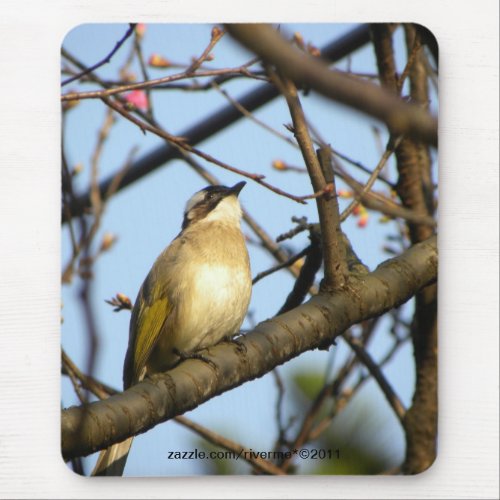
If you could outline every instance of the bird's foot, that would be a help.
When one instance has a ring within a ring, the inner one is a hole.
[[[237,349],[240,353],[246,354],[247,350],[247,348],[245,344],[238,338],[242,336],[243,335],[239,332],[234,334],[230,334],[224,337],[222,341],[228,343],[235,344]]]
[[[176,348],[173,348],[173,352],[180,358],[179,361],[180,362],[190,359],[196,359],[204,362],[210,365],[213,369],[217,369],[217,365],[210,359],[203,355],[200,351],[188,352],[182,351]]]

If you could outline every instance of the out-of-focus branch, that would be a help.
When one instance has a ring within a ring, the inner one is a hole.
[[[357,389],[348,391],[349,397],[345,397],[340,405],[337,397],[344,384],[358,363],[358,358],[353,355],[347,359],[343,365],[338,371],[333,381],[329,381],[327,376],[325,376],[325,382],[323,386],[314,398],[305,414],[293,440],[289,444],[289,449],[302,448],[310,441],[318,438],[321,433],[326,429],[336,415],[337,415],[345,408],[348,399],[354,395]],[[375,318],[372,320],[363,322],[363,338],[366,344],[373,333],[379,318]],[[325,408],[325,404],[333,398],[335,398],[335,403],[332,408],[324,418],[315,426],[314,425],[318,416]],[[293,456],[287,457],[280,463],[281,468],[286,471],[292,464]]]
[[[320,61],[296,49],[282,38],[280,34],[269,25],[257,24],[227,24],[227,29],[238,41],[268,62],[276,66],[280,73],[286,76],[299,85],[303,84],[330,98],[355,108],[386,123],[395,134],[403,134],[413,137],[417,137],[432,145],[437,145],[437,121],[422,109],[416,106],[409,105],[379,87],[364,81],[331,71]]]
[[[342,335],[356,355],[366,367],[377,383],[384,394],[388,402],[399,420],[403,424],[406,411],[401,401],[385,377],[377,364],[370,355],[364,348],[363,344],[357,339],[352,336],[349,332],[346,332]]]

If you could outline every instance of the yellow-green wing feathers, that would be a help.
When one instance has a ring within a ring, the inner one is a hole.
[[[150,306],[143,304],[139,313],[136,327],[134,357],[134,380],[138,378],[148,359],[155,344],[158,339],[164,324],[171,310],[167,297],[154,300]]]
[[[141,287],[132,312],[129,336],[129,344],[124,367],[124,388],[128,387],[142,378],[144,369],[153,350],[159,338],[165,323],[172,309],[172,305],[167,295],[165,283],[167,275],[160,276],[160,268],[155,264]]]

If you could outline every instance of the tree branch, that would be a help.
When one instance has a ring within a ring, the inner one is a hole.
[[[242,354],[241,347],[229,342],[223,342],[207,351],[205,355],[214,365],[193,359],[185,361],[170,371],[156,375],[107,400],[67,409],[62,412],[62,454],[67,459],[92,453],[137,434],[145,432],[156,425],[197,406],[217,395],[267,373],[275,367],[300,354],[331,342],[351,325],[379,315],[407,301],[422,288],[437,279],[437,250],[435,237],[412,247],[399,257],[384,262],[375,271],[352,283],[349,291],[341,291],[333,296],[321,294],[293,310],[270,320],[261,323],[239,341],[246,347],[246,354]]]
[[[384,394],[388,402],[399,420],[403,424],[406,411],[401,401],[394,391],[392,387],[388,382],[377,363],[372,358],[363,346],[363,344],[349,333],[344,333],[343,337],[357,356],[366,367],[377,383]]]
[[[341,288],[345,285],[346,277],[345,252],[339,243],[340,225],[334,178],[330,160],[331,154],[327,147],[323,147],[318,150],[318,154],[315,153],[314,146],[308,131],[307,122],[298,96],[297,89],[292,81],[287,78],[282,78],[275,77],[276,81],[283,93],[289,108],[293,123],[293,131],[301,150],[314,191],[319,192],[324,191],[324,195],[317,197],[316,200],[321,229],[321,234],[325,272],[324,285],[326,289],[332,290]],[[330,192],[326,191],[326,186],[331,186]]]
[[[415,474],[426,470],[434,461],[436,454],[437,417],[437,287],[434,283],[420,291],[416,296],[416,304],[412,327],[412,336],[415,360],[416,382],[412,404],[406,413],[404,420],[406,443],[406,456],[402,468],[404,474]],[[427,146],[420,141],[410,138],[405,138],[396,150],[398,174],[397,192],[404,206],[423,217],[433,217],[433,189],[431,177],[431,164]],[[380,25],[372,30],[380,76],[384,85],[395,93],[399,92],[398,83],[393,74],[395,65],[392,47],[392,35],[385,25]],[[427,74],[421,58],[422,48],[417,44],[416,53],[413,57],[413,63],[407,71],[410,78],[410,92],[412,100],[424,108],[428,107],[428,95]],[[425,240],[433,233],[433,227],[420,223],[408,223],[410,238],[413,243]],[[413,25],[405,25],[407,48],[410,59],[417,40],[417,31]]]
[[[295,49],[280,36],[270,25],[258,24],[242,24],[226,24],[227,31],[243,45],[262,57],[266,61],[276,66],[279,72],[292,80],[297,84],[303,84],[330,98],[359,110],[384,122],[396,135],[403,134],[419,138],[432,145],[437,145],[437,121],[421,108],[404,103],[401,99],[373,84],[330,71],[326,65],[315,58]]]

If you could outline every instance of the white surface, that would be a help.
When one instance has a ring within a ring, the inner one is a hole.
[[[498,79],[498,1],[466,2],[447,0],[438,3],[427,0],[412,3],[389,0],[374,3],[368,0],[296,2],[255,0],[251,3],[178,1],[141,3],[109,0],[86,2],[55,0],[48,2],[3,0],[0,24],[0,93],[2,100],[0,127],[0,350],[3,359],[0,365],[0,497],[5,498],[184,498],[205,497],[222,498],[267,497],[339,498],[498,498]],[[64,35],[72,26],[85,22],[192,22],[243,20],[357,22],[401,20],[419,22],[433,31],[440,43],[440,193],[440,435],[438,461],[428,472],[416,477],[308,477],[262,478],[200,477],[177,479],[90,480],[72,474],[59,458],[59,341],[60,217],[59,88],[59,48]]]

